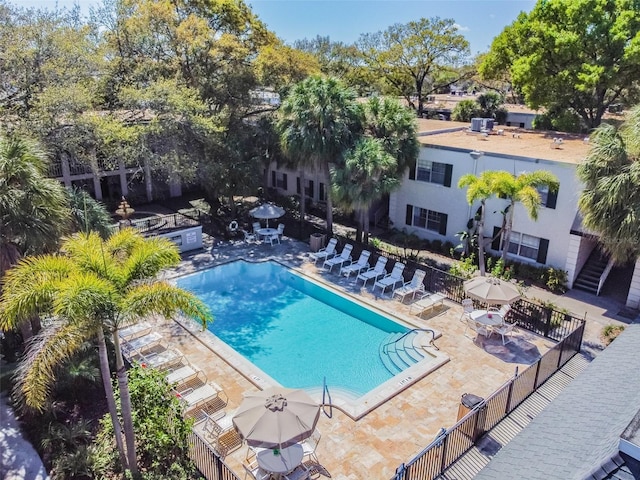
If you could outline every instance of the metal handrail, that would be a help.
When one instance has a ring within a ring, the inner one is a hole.
[[[398,338],[392,341],[388,342],[382,346],[383,353],[387,353],[386,348],[389,345],[397,343],[408,335],[412,333],[421,331],[424,332],[428,332],[432,334],[432,338],[428,344],[438,350],[440,349],[433,343],[435,339],[436,334],[434,330],[426,328],[415,328],[406,332]]]
[[[613,259],[614,258],[610,258],[608,263],[605,269],[601,275],[600,277],[596,295],[599,295],[603,286],[615,263]]]
[[[332,402],[331,397],[326,381],[326,377],[327,376],[323,377],[323,385],[322,408],[323,412],[328,418],[332,418]],[[325,406],[329,405],[329,413],[326,412]],[[328,397],[329,402],[327,405],[326,401],[326,397]]]

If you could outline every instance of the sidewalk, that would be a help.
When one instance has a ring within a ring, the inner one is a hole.
[[[12,408],[8,404],[7,398],[4,394],[0,394],[0,478],[4,480],[46,480],[50,478],[43,465],[39,456],[31,444],[22,435],[19,423]]]

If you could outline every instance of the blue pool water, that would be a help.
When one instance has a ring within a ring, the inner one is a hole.
[[[177,280],[178,286],[194,293],[208,305],[216,319],[208,329],[234,349],[284,386],[292,388],[304,388],[321,387],[324,375],[330,388],[338,387],[361,396],[392,377],[379,359],[379,345],[392,332],[404,332],[408,329],[383,316],[307,280],[274,262],[251,263],[236,261],[183,277]]]

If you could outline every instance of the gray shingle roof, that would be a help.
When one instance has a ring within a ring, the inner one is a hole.
[[[583,479],[604,467],[603,473],[608,474],[614,469],[620,469],[620,464],[611,463],[610,468],[605,465],[618,454],[619,438],[640,407],[640,325],[631,325],[606,349],[524,430],[498,453],[495,457],[477,476],[477,480],[501,480],[515,478],[526,480],[557,480]]]

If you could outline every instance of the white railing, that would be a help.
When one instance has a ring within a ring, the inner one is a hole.
[[[602,288],[615,263],[613,259],[611,257],[605,269],[601,275],[600,278],[598,286],[596,295],[599,295]]]

